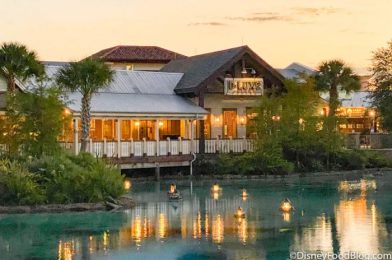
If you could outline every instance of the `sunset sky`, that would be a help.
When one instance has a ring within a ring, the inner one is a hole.
[[[17,41],[25,44],[38,52],[40,60],[76,60],[102,49],[116,45],[157,45],[187,55],[193,55],[247,44],[274,67],[284,67],[294,60],[315,68],[322,60],[336,58],[342,59],[355,68],[362,69],[369,66],[372,51],[385,45],[387,41],[392,40],[392,0],[221,0],[95,0],[0,0],[0,8],[2,15],[0,22],[0,42]]]

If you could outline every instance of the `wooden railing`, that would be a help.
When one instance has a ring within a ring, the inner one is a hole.
[[[164,140],[156,141],[147,140],[137,141],[123,141],[119,142],[115,141],[90,141],[87,146],[87,151],[98,157],[116,157],[161,156],[165,156],[187,154],[191,154],[192,152],[199,153],[199,140],[184,140],[180,138],[175,140],[168,139]],[[211,154],[216,153],[240,153],[252,151],[254,150],[254,141],[249,139],[211,139],[205,140],[205,153]],[[69,150],[75,151],[73,143],[61,143],[62,147]],[[80,151],[80,142],[79,144],[78,151]]]

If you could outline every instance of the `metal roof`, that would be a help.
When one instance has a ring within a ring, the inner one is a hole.
[[[176,95],[174,89],[182,77],[183,73],[172,73],[144,71],[114,70],[114,74],[113,81],[106,87],[102,89],[92,97],[91,112],[93,113],[140,114],[158,114],[195,115],[203,115],[209,113],[186,98]],[[79,113],[81,109],[81,94],[78,92],[71,92],[67,94],[68,107],[74,112]],[[49,79],[47,85],[53,83],[55,77],[61,66],[51,65],[44,66]],[[26,82],[27,88],[35,88],[37,84],[32,80]]]

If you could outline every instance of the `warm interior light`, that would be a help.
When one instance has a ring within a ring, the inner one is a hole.
[[[375,111],[374,110],[370,110],[369,113],[370,118],[371,117],[375,117]]]
[[[139,126],[140,124],[139,120],[138,122],[137,120],[135,123],[135,126]]]
[[[164,125],[163,122],[159,122],[159,126],[162,127]]]
[[[67,108],[64,109],[64,114],[66,115],[70,115],[71,113],[71,111]]]
[[[219,116],[215,116],[215,122],[218,123],[220,122],[220,117]]]

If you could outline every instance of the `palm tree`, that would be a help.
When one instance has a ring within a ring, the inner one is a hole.
[[[81,142],[81,151],[86,151],[87,145],[89,139],[90,125],[90,121],[91,117],[90,113],[92,96],[100,89],[106,86],[113,80],[113,73],[107,64],[99,60],[93,59],[84,59],[84,60],[70,64],[59,70],[56,79],[57,83],[62,87],[72,91],[78,91],[82,94],[81,107],[81,125],[82,129]]]
[[[15,83],[17,78],[23,81],[32,76],[41,76],[44,72],[43,65],[37,60],[37,56],[35,52],[28,50],[26,46],[18,43],[5,43],[1,45],[0,52],[0,74],[6,79],[7,83],[7,88],[10,94],[15,92]]]
[[[321,64],[318,69],[319,72],[316,76],[316,88],[321,91],[329,91],[329,116],[333,117],[336,113],[336,111],[339,105],[339,91],[346,91],[346,93],[360,89],[360,83],[359,78],[353,71],[350,67],[346,66],[344,62],[339,60],[333,60],[329,61],[326,61]]]

